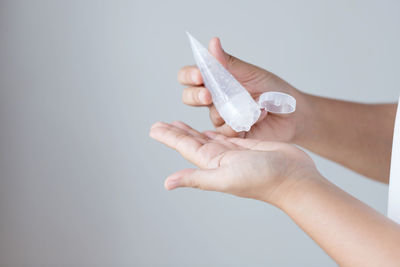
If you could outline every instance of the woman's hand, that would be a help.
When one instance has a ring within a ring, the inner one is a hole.
[[[293,143],[304,135],[304,125],[310,118],[311,113],[305,95],[289,84],[277,76],[263,69],[240,60],[228,54],[222,49],[221,44],[218,38],[213,38],[209,44],[209,51],[248,91],[255,100],[263,93],[269,91],[280,91],[291,95],[297,99],[297,111],[289,116],[284,116],[263,112],[258,122],[253,126],[249,132],[237,133],[228,126],[221,117],[213,104],[210,92],[204,87],[202,77],[198,68],[194,66],[187,66],[182,68],[178,74],[178,81],[183,84],[189,86],[183,90],[182,100],[186,104],[196,106],[208,106],[210,110],[210,118],[216,129],[220,133],[227,136],[237,136],[262,140],[291,142]]]
[[[175,122],[171,124],[159,122],[152,126],[150,133],[151,137],[178,151],[185,158],[199,167],[199,170],[187,169],[176,172],[166,179],[165,186],[168,190],[180,187],[190,187],[228,193],[242,197],[251,198],[265,201],[277,206],[283,201],[286,195],[304,181],[316,177],[320,177],[311,158],[305,153],[294,146],[283,143],[262,141],[252,139],[230,138],[214,132],[201,133],[181,122]]]
[[[314,163],[308,155],[294,146],[283,143],[237,138],[229,138],[214,132],[201,133],[180,122],[176,122],[171,124],[161,123],[154,124],[150,132],[151,137],[178,151],[187,159],[198,166],[200,170],[188,169],[179,171],[166,178],[165,185],[167,189],[173,189],[179,187],[191,187],[228,193],[242,197],[251,198],[271,203],[284,211],[341,266],[398,266],[400,261],[399,253],[400,247],[400,226],[340,189],[321,176],[316,169]]]

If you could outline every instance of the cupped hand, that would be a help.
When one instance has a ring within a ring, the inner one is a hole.
[[[153,125],[150,131],[150,136],[156,140],[176,150],[185,158],[201,169],[184,169],[169,176],[165,182],[165,187],[169,190],[179,187],[190,187],[228,193],[242,197],[251,198],[265,201],[278,206],[289,190],[294,188],[304,180],[314,176],[317,171],[313,162],[309,156],[297,147],[284,143],[228,137],[212,131],[201,133],[181,122],[174,122],[170,124],[159,122]]]
[[[268,91],[277,91],[289,94],[293,96],[297,99],[297,109],[295,113],[288,115],[280,115],[268,113],[264,111],[256,124],[252,126],[251,130],[248,132],[237,133],[226,124],[219,114],[212,102],[212,98],[210,92],[204,87],[202,77],[198,68],[194,66],[184,66],[178,73],[178,81],[188,87],[184,89],[182,99],[185,104],[193,106],[208,106],[210,111],[210,118],[217,131],[227,136],[233,136],[275,141],[294,142],[301,136],[307,116],[307,108],[304,94],[277,76],[263,69],[238,59],[230,55],[224,51],[218,38],[213,38],[209,44],[209,51],[248,91],[256,101],[261,94]]]

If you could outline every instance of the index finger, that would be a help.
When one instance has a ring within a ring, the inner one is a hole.
[[[207,136],[194,131],[189,131],[189,127],[181,125],[178,127],[174,125],[160,122],[157,122],[151,128],[150,133],[150,137],[176,150],[185,158],[196,165],[202,168],[218,167],[220,160],[228,149],[228,147],[216,142],[210,142]]]
[[[151,128],[150,133],[150,137],[164,144],[173,149],[177,150],[183,157],[196,165],[200,167],[205,167],[204,165],[203,159],[200,158],[197,153],[199,148],[203,146],[203,142],[188,132],[188,131],[170,124],[159,122],[154,124]]]

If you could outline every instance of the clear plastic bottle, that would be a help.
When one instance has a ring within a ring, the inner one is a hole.
[[[260,105],[254,100],[248,92],[196,39],[187,32],[189,38],[195,61],[202,75],[205,86],[211,92],[213,103],[221,116],[230,127],[237,132],[245,131],[249,131],[252,125],[257,122],[261,114],[261,109],[264,108],[268,111],[278,113],[290,113],[294,111],[296,103],[295,99],[289,95],[277,92],[267,92],[260,96]]]

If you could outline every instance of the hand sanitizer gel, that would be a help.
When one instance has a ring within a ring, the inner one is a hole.
[[[284,114],[294,112],[296,101],[292,96],[278,92],[266,92],[260,96],[259,103],[255,102],[248,92],[195,38],[188,33],[187,34],[189,38],[195,61],[202,75],[204,83],[207,88],[210,92],[212,96],[213,103],[221,116],[229,126],[237,132],[245,131],[249,131],[252,125],[257,122],[261,114],[261,109],[263,108],[270,112]]]

